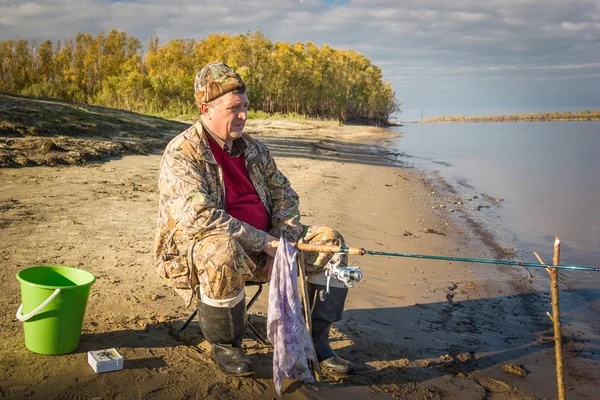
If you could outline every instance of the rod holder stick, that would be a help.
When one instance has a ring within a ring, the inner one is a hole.
[[[559,291],[559,277],[558,270],[555,268],[549,267],[545,270],[549,273],[551,280],[550,284],[552,300],[552,315],[548,312],[546,313],[552,322],[553,324],[553,328],[555,347],[556,370],[557,378],[558,396],[559,400],[565,400],[564,373],[562,351],[561,329],[560,322]],[[560,259],[560,241],[557,236],[555,239],[554,249],[553,264],[558,266]],[[533,252],[535,256],[541,264],[546,264],[545,263],[537,252]]]
[[[565,390],[562,345],[562,339],[560,319],[559,290],[559,271],[555,268],[549,267],[547,270],[550,275],[551,282],[552,318],[554,334],[556,369],[558,393],[558,400],[565,400]],[[553,265],[560,265],[560,241],[558,237],[555,237],[554,248]]]
[[[301,294],[301,298],[304,310],[305,321],[308,331],[311,336],[311,340],[314,359],[312,363],[312,368],[314,371],[315,378],[317,381],[321,381],[321,373],[320,366],[312,340],[312,328],[311,309],[309,301],[308,291],[305,270],[304,258],[300,250],[297,254],[299,281]]]

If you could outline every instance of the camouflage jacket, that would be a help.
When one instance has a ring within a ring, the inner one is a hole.
[[[211,151],[202,125],[198,122],[174,138],[168,145],[162,157],[159,178],[159,207],[155,248],[155,259],[159,275],[172,280],[175,289],[188,291],[195,286],[196,277],[193,268],[193,254],[195,243],[211,235],[225,235],[235,238],[247,252],[261,252],[266,240],[266,233],[232,217],[225,212],[225,197],[222,171]],[[243,140],[245,145],[244,154],[249,177],[270,218],[271,227],[270,234],[276,237],[283,237],[290,241],[296,241],[302,233],[299,210],[299,199],[286,177],[279,171],[267,147],[247,134],[236,140]]]

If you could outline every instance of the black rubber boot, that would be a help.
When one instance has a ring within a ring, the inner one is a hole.
[[[232,308],[225,308],[210,306],[198,300],[198,306],[199,324],[206,340],[212,344],[212,348],[211,355],[213,360],[222,372],[230,375],[245,376],[251,375],[253,371],[251,363],[244,353],[242,346],[242,340],[247,328],[247,318],[245,304],[245,299]]]
[[[351,374],[355,371],[351,362],[340,357],[334,352],[329,343],[329,334],[332,323],[339,321],[342,319],[345,300],[348,292],[348,288],[342,288],[330,287],[330,291],[326,298],[322,295],[325,293],[326,287],[321,285],[312,284],[308,283],[309,297],[312,301],[317,290],[316,303],[312,312],[312,337],[317,357],[322,367],[339,374]]]

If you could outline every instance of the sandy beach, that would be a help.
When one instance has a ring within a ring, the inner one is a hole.
[[[272,350],[249,337],[243,344],[257,371],[253,378],[227,377],[210,361],[210,350],[195,321],[177,338],[175,334],[194,309],[184,309],[182,300],[155,273],[152,252],[157,209],[157,177],[161,155],[154,151],[146,155],[131,155],[73,166],[43,166],[0,169],[0,277],[3,289],[0,293],[0,397],[10,399],[226,399],[277,398],[272,379]],[[512,399],[552,399],[557,397],[551,325],[545,311],[550,311],[549,289],[539,279],[530,284],[525,269],[381,256],[351,256],[350,262],[361,266],[365,279],[350,290],[343,321],[335,325],[332,345],[340,355],[358,364],[357,374],[347,377],[327,375],[312,388],[286,378],[283,398]],[[382,145],[391,133],[381,128],[326,123],[252,120],[246,130],[270,146],[277,163],[301,197],[302,223],[331,226],[343,233],[349,246],[374,250],[463,257],[494,258],[511,253],[497,244],[484,227],[469,227],[450,217],[447,208],[457,201],[451,190],[403,165],[405,158]],[[42,356],[31,353],[24,347],[22,323],[14,317],[22,298],[15,273],[31,265],[67,265],[86,269],[97,277],[90,296],[79,349],[65,356]],[[566,382],[569,399],[598,399],[598,363],[594,360],[600,338],[579,325],[563,321]],[[124,371],[96,374],[87,363],[87,351],[116,347],[125,359]],[[250,320],[265,334],[267,290],[253,308]]]

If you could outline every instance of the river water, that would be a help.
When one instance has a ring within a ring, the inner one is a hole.
[[[570,264],[600,267],[600,122],[542,122],[536,123],[413,124],[389,129],[402,134],[390,143],[393,148],[411,157],[403,158],[408,164],[432,174],[439,175],[458,190],[462,198],[477,198],[478,202],[466,202],[461,207],[496,233],[501,243],[518,251],[518,260],[538,263],[531,251],[536,251],[548,262],[552,262],[554,235],[561,239],[561,264]],[[600,289],[600,272],[568,271],[568,283],[571,289]],[[489,208],[476,208],[475,203],[480,205],[483,194],[502,201],[492,201]]]

